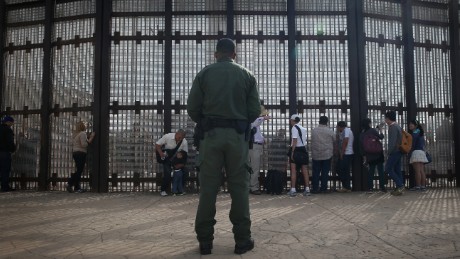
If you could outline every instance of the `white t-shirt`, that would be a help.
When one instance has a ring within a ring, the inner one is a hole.
[[[173,149],[175,148],[177,144],[175,138],[175,133],[169,133],[165,135],[160,139],[156,142],[156,144],[161,145],[165,145],[165,149]],[[184,151],[188,153],[188,144],[186,139],[184,138],[180,146],[177,151]]]
[[[353,145],[354,137],[353,133],[350,128],[346,127],[345,127],[342,133],[343,135],[343,139],[348,138],[348,142],[347,146],[345,150],[345,155],[349,155],[354,154],[353,149]]]
[[[251,128],[256,127],[257,130],[254,136],[254,141],[255,143],[259,143],[263,144],[264,142],[264,137],[261,132],[260,127],[265,120],[266,117],[260,116],[262,117],[258,117],[252,124],[251,122]]]
[[[307,146],[307,130],[299,124],[294,124],[296,125],[291,128],[291,133],[292,139],[297,139],[296,147],[300,147]],[[300,140],[299,136],[299,132],[296,126],[299,127],[302,135],[302,140]],[[292,146],[292,142],[291,140],[291,144]]]

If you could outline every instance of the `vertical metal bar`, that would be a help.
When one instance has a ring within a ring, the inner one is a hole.
[[[361,130],[360,125],[360,121],[367,116],[368,111],[366,103],[367,103],[365,55],[364,23],[363,12],[363,6],[362,1],[347,0],[347,17],[348,43],[349,73],[349,80],[350,102],[351,106],[350,113],[351,128],[355,135],[354,150],[359,150],[359,139],[358,137]],[[366,183],[367,176],[362,167],[362,156],[357,156],[353,159],[352,172],[353,172],[352,177],[353,189],[356,191],[361,191],[367,188]]]
[[[164,122],[164,133],[168,133],[171,132],[172,116],[171,106],[172,98],[172,1],[165,0],[165,52],[164,59],[165,57],[164,68]]]
[[[110,19],[112,7],[112,0],[98,0],[96,3],[96,13],[95,58],[94,94],[93,115],[94,122],[93,127],[95,129],[97,136],[94,140],[93,149],[95,147],[93,168],[91,177],[91,189],[98,192],[108,192],[108,165],[109,143],[109,128],[110,124],[109,119],[110,81],[110,66],[107,62],[110,58],[111,39],[110,38]]]
[[[460,129],[460,95],[459,80],[458,76],[460,73],[460,59],[459,20],[459,5],[458,0],[451,0],[449,4],[449,22],[450,44],[451,66],[452,88],[453,117],[454,126],[453,131],[456,134],[453,134],[454,140],[454,150],[460,150],[460,136],[458,133]],[[460,187],[460,170],[455,170],[456,183],[456,187]],[[458,167],[460,164],[460,152],[455,152],[455,167]]]
[[[0,67],[0,110],[2,106],[3,96],[4,78],[4,71],[5,61],[4,54],[5,56],[4,50],[4,46],[6,27],[6,18],[7,14],[5,1],[1,0],[3,1],[0,1],[0,58],[1,56],[0,61],[1,62]]]
[[[50,112],[52,101],[51,69],[52,63],[51,59],[52,55],[52,33],[53,25],[52,23],[54,15],[54,7],[55,1],[51,0],[45,0],[45,18],[44,29],[43,52],[42,96],[41,97],[42,103],[40,117],[41,115],[40,135],[41,133],[40,148],[40,158],[38,187],[40,191],[44,191],[48,189],[48,179],[50,163],[50,143],[51,139],[50,134]]]
[[[227,0],[227,37],[231,38],[232,40],[234,37],[234,1],[232,0]]]
[[[288,18],[287,16],[288,28],[288,67],[288,77],[289,99],[289,115],[297,113],[297,103],[296,80],[296,49],[295,51],[296,43],[296,35],[295,4],[295,0],[287,0],[287,12]]]
[[[406,102],[407,108],[407,114],[406,121],[410,121],[411,119],[415,119],[417,112],[417,107],[415,93],[414,50],[413,26],[412,15],[412,0],[402,0],[402,4],[403,22],[402,26],[403,34],[403,40],[404,50],[403,59],[405,75],[404,74]]]

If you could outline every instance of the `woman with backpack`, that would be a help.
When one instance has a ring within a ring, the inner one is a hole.
[[[424,130],[420,124],[417,120],[413,120],[409,122],[409,128],[408,132],[412,135],[412,148],[409,154],[410,159],[409,162],[413,167],[415,174],[415,186],[409,190],[413,191],[426,191],[426,176],[424,170],[424,163],[428,163],[428,158],[427,160],[426,154],[424,150],[425,149]]]
[[[384,135],[380,132],[382,127],[377,127],[378,131],[374,128],[371,127],[371,120],[367,118],[362,120],[361,126],[362,130],[360,136],[360,147],[361,153],[364,157],[364,161],[369,165],[368,169],[368,192],[369,194],[373,193],[374,189],[374,185],[373,181],[376,167],[378,172],[379,178],[379,183],[380,191],[386,192],[386,181],[384,173],[384,166],[383,168],[384,159],[383,146],[380,140],[384,138]]]

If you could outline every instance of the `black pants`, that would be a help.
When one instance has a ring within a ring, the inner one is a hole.
[[[1,151],[0,154],[0,164],[1,184],[1,190],[4,191],[9,191],[10,189],[9,184],[9,180],[11,168],[11,161],[12,163],[11,157],[11,153],[9,152]]]
[[[161,187],[161,191],[166,191],[166,192],[170,191],[171,187],[171,174],[172,170],[171,168],[171,164],[168,160],[167,162],[163,163],[163,178]]]
[[[77,190],[81,189],[81,185],[80,184],[81,180],[81,176],[83,172],[86,161],[86,155],[88,155],[84,152],[73,152],[73,158],[75,162],[76,167],[76,171],[75,172],[69,179],[68,184],[69,186],[73,186],[75,190]]]

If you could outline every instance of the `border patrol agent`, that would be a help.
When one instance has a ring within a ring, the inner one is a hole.
[[[188,114],[197,125],[196,129],[201,136],[199,145],[200,155],[199,167],[200,195],[195,224],[195,228],[201,254],[210,254],[213,246],[217,194],[221,183],[221,171],[224,166],[227,175],[228,187],[232,200],[230,217],[233,227],[236,254],[242,254],[254,248],[254,241],[251,237],[251,224],[249,208],[249,190],[250,168],[248,164],[248,156],[250,125],[259,115],[261,111],[256,79],[251,72],[242,66],[234,62],[236,55],[234,42],[230,39],[225,38],[218,41],[215,53],[216,62],[203,68],[196,76],[189,94],[187,105]]]

